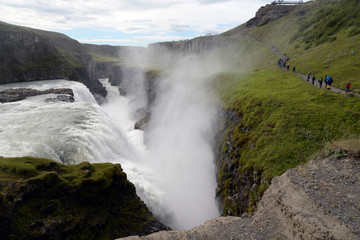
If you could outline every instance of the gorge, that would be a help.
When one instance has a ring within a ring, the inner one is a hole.
[[[220,238],[259,239],[359,239],[359,189],[355,183],[358,179],[360,103],[357,98],[320,89],[302,80],[296,74],[305,74],[311,69],[316,76],[333,75],[335,80],[333,85],[340,89],[349,81],[353,82],[351,91],[357,92],[360,86],[357,77],[359,69],[360,35],[354,30],[359,22],[353,11],[358,11],[359,6],[357,1],[327,1],[319,0],[295,6],[268,5],[260,9],[255,18],[240,26],[222,34],[195,38],[190,40],[149,44],[149,48],[101,46],[80,43],[64,35],[0,23],[0,56],[4,61],[0,61],[0,143],[1,209],[24,210],[32,212],[25,207],[17,209],[17,204],[23,204],[21,192],[22,186],[39,179],[47,184],[60,180],[74,188],[65,188],[70,195],[80,187],[85,198],[99,200],[98,213],[93,213],[88,205],[64,208],[82,209],[79,219],[77,214],[65,217],[58,199],[53,199],[43,207],[37,220],[19,218],[20,223],[12,224],[18,219],[6,211],[0,211],[0,224],[8,227],[0,233],[27,239],[18,232],[33,233],[34,239],[49,236],[59,240],[58,230],[66,235],[65,239],[86,228],[86,239],[111,239],[133,235],[130,239],[216,239]],[[291,57],[290,64],[296,66],[297,72],[284,71],[277,66],[278,56],[270,50],[269,46]],[[114,214],[110,208],[120,203],[111,192],[121,195],[122,183],[133,208],[122,208]],[[37,163],[32,159],[26,159],[12,167],[8,158],[22,156],[53,159],[57,163]],[[350,20],[333,22],[339,15],[339,10]],[[148,236],[140,236],[168,229],[163,223],[176,231],[168,231]],[[69,176],[64,166],[77,170]],[[111,197],[111,204],[103,200],[102,195]],[[104,206],[110,217],[100,214]],[[94,187],[94,197],[89,190],[87,183]],[[114,219],[126,215],[130,220]],[[9,88],[23,89],[2,92]],[[103,227],[107,232],[96,232]],[[56,217],[49,213],[60,212]],[[14,226],[26,226],[21,229]]]

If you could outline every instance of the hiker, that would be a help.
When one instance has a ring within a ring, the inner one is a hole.
[[[349,81],[347,85],[346,84],[346,88],[345,92],[350,92],[351,83]]]
[[[309,71],[307,75],[307,83],[309,80],[311,75],[311,71]]]
[[[294,74],[296,70],[295,65],[292,70],[293,70]]]
[[[290,65],[289,63],[287,66],[287,71],[289,71]]]
[[[314,85],[315,79],[315,75],[313,75],[312,80],[312,85]]]
[[[326,75],[325,76],[325,82],[326,86],[325,87],[327,88],[329,84],[329,82],[330,76]]]
[[[333,82],[333,79],[330,75],[329,78],[328,84],[330,87],[330,89]]]
[[[328,75],[328,77],[327,75],[325,79],[326,85],[326,89],[330,90],[331,89],[331,85],[333,81],[332,77]]]
[[[318,79],[319,87],[322,88],[323,79],[322,77],[319,81]]]

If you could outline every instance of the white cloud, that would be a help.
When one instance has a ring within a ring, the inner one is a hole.
[[[257,0],[131,0],[104,0],[100,1],[96,0],[34,0],[30,1],[26,0],[2,0],[0,3],[1,20],[10,23],[48,30],[75,28],[110,28],[130,34],[139,33],[145,34],[155,32],[167,33],[192,31],[198,34],[215,33],[219,33],[224,30],[229,30],[219,25],[235,26],[241,24],[254,16],[257,9],[265,3],[269,3],[271,1]]]

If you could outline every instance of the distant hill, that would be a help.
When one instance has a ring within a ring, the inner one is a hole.
[[[143,51],[144,48],[101,45],[82,44],[75,40],[63,34],[8,24],[0,21],[0,84],[7,83],[27,81],[63,78],[78,81],[83,83],[94,93],[104,96],[106,95],[106,91],[98,81],[98,77],[108,77],[114,64],[119,64],[122,56],[131,51]]]

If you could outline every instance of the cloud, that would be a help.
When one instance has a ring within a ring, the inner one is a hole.
[[[0,0],[1,20],[10,23],[52,31],[64,29],[90,28],[95,29],[115,29],[120,32],[131,34],[136,34],[140,33],[150,35],[154,35],[150,33],[166,33],[168,37],[175,33],[192,33],[193,37],[209,33],[220,33],[240,24],[252,18],[259,7],[269,1],[261,0],[131,0],[54,0],[50,1],[46,0]],[[90,38],[89,37],[78,37],[77,40]],[[94,36],[94,39],[100,39]]]
[[[174,24],[173,24],[169,26],[169,31],[176,32],[183,32],[188,31],[191,27],[190,25]]]
[[[230,1],[232,0],[198,0],[196,1],[202,4],[206,4],[219,3]]]

